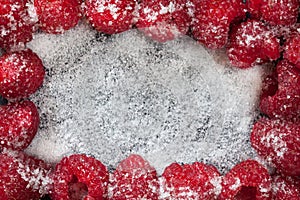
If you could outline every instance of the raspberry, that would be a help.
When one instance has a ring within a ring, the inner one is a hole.
[[[156,41],[161,42],[165,42],[169,40],[172,40],[178,37],[187,33],[191,20],[190,16],[188,14],[188,9],[186,5],[186,0],[142,0],[140,4],[139,13],[139,18],[136,25],[140,31],[141,31],[146,35]]]
[[[53,178],[54,182],[53,197],[55,199],[62,199],[66,200],[73,199],[105,199],[107,195],[107,189],[109,174],[106,167],[99,161],[94,158],[81,154],[77,154],[67,157],[63,158],[56,166]]]
[[[219,199],[222,200],[234,199],[237,200],[250,200],[254,199],[261,200],[267,200],[271,199],[271,179],[266,168],[260,164],[256,161],[252,160],[247,160],[240,163],[235,166],[223,177],[222,182],[222,190]]]
[[[40,29],[47,33],[58,34],[75,27],[80,19],[81,15],[80,0],[35,0],[34,3],[35,8],[37,13],[40,25]]]
[[[95,29],[101,32],[108,34],[113,34],[123,32],[130,29],[132,27],[134,18],[134,13],[137,2],[136,0],[110,0],[106,1],[102,0],[85,0],[86,7],[85,12],[88,20]]]
[[[200,1],[196,0],[192,0],[195,7],[194,12],[194,19],[191,28],[193,37],[198,41],[202,43],[209,48],[214,49],[221,48],[225,46],[228,40],[228,35],[231,23],[235,18],[240,17],[244,18],[242,17],[246,14],[242,11],[244,6],[241,1],[231,0],[202,0]]]
[[[230,35],[230,42],[227,50],[227,54],[229,58],[232,65],[241,68],[247,68],[252,66],[256,64],[262,63],[271,60],[277,60],[280,56],[280,45],[279,40],[273,34],[262,22],[255,20],[248,20],[235,27]]]
[[[23,47],[25,43],[26,43],[32,40],[33,27],[34,23],[30,17],[28,13],[25,0],[0,0],[0,47],[9,50],[13,50],[19,47]]]
[[[164,192],[163,196],[168,197],[167,199],[212,199],[216,199],[217,196],[221,187],[221,183],[220,175],[218,171],[215,167],[203,164],[204,163],[197,162],[190,164],[180,165],[176,163],[172,164],[166,168],[162,175],[163,179],[163,186]]]
[[[5,152],[0,155],[0,191],[1,199],[8,200],[14,199],[15,200],[27,200],[38,199],[45,194],[49,192],[51,181],[50,175],[51,169],[47,164],[42,161],[24,154],[20,152]]]
[[[260,107],[261,111],[267,115],[272,118],[278,118],[292,120],[292,121],[299,120],[300,114],[300,70],[294,66],[290,64],[287,60],[283,60],[278,63],[276,71],[273,75],[267,77],[263,85],[263,89],[260,102]]]
[[[280,172],[289,175],[300,175],[300,126],[296,123],[286,121],[266,119],[264,118],[256,122],[252,130],[251,137],[251,143],[253,147],[257,152],[261,156],[276,167]]]
[[[0,94],[4,97],[8,99],[18,99],[25,98],[36,92],[38,88],[42,85],[45,73],[42,62],[39,57],[35,53],[28,49],[24,50],[5,54],[0,58]]]
[[[0,147],[4,147],[13,149],[18,150],[24,150],[31,142],[37,132],[40,120],[39,119],[39,115],[36,106],[30,101],[24,101],[22,102],[18,102],[0,106]]]
[[[284,45],[284,52],[283,57],[289,61],[289,62],[293,64],[299,68],[300,68],[300,46],[299,48],[300,40],[300,35],[297,31],[292,37],[288,38],[285,44]]]
[[[272,186],[273,198],[275,200],[300,200],[300,190],[299,186],[300,182],[294,178],[285,176],[275,175],[276,176],[272,177],[272,182],[273,188]]]
[[[154,199],[152,200],[158,199],[159,187],[158,179],[156,171],[148,162],[138,155],[131,155],[121,162],[118,166],[112,177],[110,185],[109,197],[115,200],[138,199]]]
[[[260,12],[261,10],[262,19],[271,24],[272,25],[288,25],[295,24],[297,20],[299,7],[299,1],[297,0],[279,0],[281,1],[275,0],[261,0],[261,5]]]
[[[262,1],[264,0],[246,0],[246,8],[247,10],[250,14],[251,19],[258,19],[258,21],[261,17],[261,11]]]

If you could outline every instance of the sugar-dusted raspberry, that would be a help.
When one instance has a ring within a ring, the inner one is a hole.
[[[30,17],[26,5],[27,0],[0,0],[0,47],[9,50],[14,50],[19,47],[23,47],[25,43],[29,42],[32,38],[33,29],[34,21]]]
[[[228,40],[229,31],[231,22],[236,18],[242,18],[246,15],[243,10],[244,6],[241,1],[231,0],[194,0],[190,1],[194,4],[194,14],[193,21],[191,27],[193,37],[198,41],[202,43],[209,48],[214,49],[220,48],[224,47]]]
[[[109,174],[106,167],[102,163],[96,159],[82,154],[76,154],[68,157],[64,157],[56,166],[55,171],[53,176],[54,184],[53,194],[52,195],[55,200],[62,200],[85,199],[105,199],[107,196],[107,190],[109,178]]]
[[[221,190],[221,179],[220,175],[218,171],[215,167],[198,162],[194,162],[196,163],[182,165],[175,163],[172,164],[165,169],[162,175],[162,186],[163,192],[162,196],[166,197],[166,199],[176,199],[180,200],[189,199],[204,199],[208,200],[212,199],[216,199]]]
[[[272,164],[282,173],[289,175],[300,175],[300,125],[297,123],[279,120],[274,120],[264,118],[256,122],[252,130],[251,137],[251,145],[257,152],[261,156],[267,161]]]
[[[33,200],[38,199],[49,192],[52,183],[52,179],[50,177],[51,172],[51,168],[45,163],[41,160],[32,157],[24,154],[20,152],[9,152],[8,151],[0,153],[0,194],[1,199],[6,200]]]
[[[40,25],[40,29],[48,33],[58,34],[70,29],[76,26],[81,17],[81,0],[34,0],[34,4],[39,21]]]
[[[186,34],[189,28],[191,20],[190,16],[188,14],[188,9],[186,5],[187,1],[185,0],[142,0],[140,4],[139,11],[139,18],[136,25],[138,29],[148,36],[154,40],[161,42],[165,42],[171,40],[180,36]]]
[[[300,180],[293,177],[284,176],[280,175],[274,175],[272,178],[272,185],[273,199],[276,200],[300,200]]]
[[[30,49],[4,54],[0,59],[0,94],[4,97],[8,99],[18,99],[25,98],[36,92],[38,88],[42,85],[45,73],[42,61],[38,56],[38,55],[31,51]]]
[[[248,20],[233,28],[233,29],[230,35],[230,40],[229,45],[227,51],[228,56],[232,65],[241,68],[247,68],[252,66],[258,64],[271,60],[277,60],[280,56],[280,44],[279,39],[277,39],[273,32],[268,29],[262,22],[255,20]]]
[[[260,12],[261,10],[262,19],[272,25],[288,25],[296,23],[298,15],[299,9],[299,1],[297,0],[279,0],[281,1],[275,0],[261,0],[261,5]]]
[[[260,102],[260,107],[261,111],[267,115],[272,118],[278,118],[291,120],[295,121],[299,120],[300,114],[300,70],[291,64],[286,60],[282,60],[277,64],[276,72],[272,75],[268,76],[265,80],[263,84],[263,89]]]
[[[288,38],[284,45],[284,52],[283,57],[293,64],[297,67],[300,68],[300,45],[299,47],[300,41],[300,34],[299,32],[295,32],[290,38]]]
[[[250,18],[253,19],[258,19],[258,21],[261,17],[261,11],[262,1],[264,0],[245,0],[246,5],[246,9],[249,14],[250,14]]]
[[[10,103],[7,105],[0,105],[0,147],[3,148],[3,147],[18,150],[24,150],[31,142],[37,132],[40,120],[38,111],[36,107],[33,102],[29,101]]]
[[[240,163],[235,166],[223,177],[222,182],[222,190],[219,199],[222,200],[234,199],[237,200],[254,200],[252,199],[261,200],[267,200],[271,199],[272,194],[271,193],[271,179],[266,168],[256,161],[252,160],[247,160]]]
[[[131,155],[120,163],[113,174],[110,182],[109,195],[110,199],[118,200],[135,199],[149,199],[153,200],[158,199],[159,192],[159,188],[158,177],[155,169],[145,160],[141,156],[132,154],[134,155]]]
[[[97,30],[104,33],[109,34],[113,34],[123,32],[130,29],[134,23],[134,12],[136,9],[137,4],[137,0],[110,0],[106,1],[102,0],[85,0],[85,14],[88,20],[93,27]]]

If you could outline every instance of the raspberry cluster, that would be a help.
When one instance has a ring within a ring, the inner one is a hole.
[[[299,183],[300,169],[300,66],[300,31],[298,27],[299,1],[295,0],[162,0],[84,0],[37,0],[33,2],[25,0],[0,0],[0,46],[5,52],[0,58],[0,95],[8,100],[8,104],[0,106],[0,198],[4,200],[25,200],[38,199],[49,194],[53,200],[80,199],[243,199],[300,199]],[[236,165],[226,174],[222,176],[215,167],[203,163],[183,164],[174,163],[167,167],[160,177],[152,166],[139,155],[132,155],[121,162],[112,173],[97,159],[81,154],[73,155],[63,158],[54,168],[43,161],[27,155],[23,151],[31,142],[38,130],[39,116],[37,107],[27,98],[41,87],[45,74],[43,63],[37,54],[26,48],[26,43],[30,41],[34,32],[38,29],[51,34],[59,34],[75,26],[82,17],[98,31],[108,34],[116,34],[136,27],[148,37],[160,42],[165,42],[185,34],[189,35],[207,47],[213,49],[224,48],[233,67],[246,68],[259,64],[269,62],[273,64],[273,72],[265,78],[262,90],[259,107],[263,115],[254,125],[250,138],[252,146],[257,152],[274,171],[270,171],[256,160],[246,160]]]

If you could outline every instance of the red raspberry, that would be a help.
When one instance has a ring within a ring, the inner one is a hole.
[[[106,1],[102,0],[85,0],[86,7],[85,12],[87,18],[93,27],[97,30],[104,33],[109,34],[113,34],[123,32],[130,29],[132,27],[134,18],[134,12],[137,4],[137,0],[110,0]]]
[[[292,122],[276,120],[266,119],[264,118],[256,122],[252,130],[251,137],[251,143],[253,147],[257,152],[261,156],[269,162],[275,165],[278,170],[283,173],[289,175],[300,175],[300,126],[297,124]]]
[[[250,18],[253,19],[258,19],[258,21],[261,17],[261,11],[262,1],[264,0],[246,0],[246,4],[247,10],[250,14]]]
[[[297,0],[279,0],[281,1],[275,0],[261,0],[261,5],[260,12],[261,10],[262,19],[271,24],[272,25],[288,25],[295,24],[297,20],[299,8],[299,1]]]
[[[9,50],[13,50],[19,47],[23,47],[25,43],[29,42],[32,38],[33,28],[34,23],[30,17],[27,10],[26,4],[27,0],[0,0],[0,47]]]
[[[159,186],[157,174],[155,169],[145,160],[141,156],[137,155],[131,155],[121,162],[118,166],[112,177],[110,185],[109,198],[116,200],[137,199],[149,199],[153,200],[158,199],[159,190]]]
[[[272,182],[273,188],[272,186],[273,198],[275,200],[300,200],[300,190],[299,186],[300,184],[299,180],[294,179],[296,178],[282,176],[278,175],[274,175],[276,176],[272,177]]]
[[[50,179],[51,168],[41,160],[36,159],[32,157],[26,155],[20,152],[7,152],[0,154],[0,194],[2,200],[29,200],[38,199],[42,196],[49,192],[50,186],[52,183],[51,177]]]
[[[42,62],[39,57],[35,53],[28,49],[21,51],[4,54],[0,59],[0,94],[4,97],[8,99],[19,99],[28,97],[32,94],[42,85],[45,73],[44,68]]]
[[[268,76],[264,82],[263,89],[260,102],[260,107],[261,111],[267,115],[272,118],[279,118],[291,120],[296,121],[294,120],[299,120],[300,114],[300,70],[294,66],[290,64],[287,60],[281,60],[277,66],[276,73],[270,76]]]
[[[230,35],[230,42],[227,51],[228,56],[232,64],[233,65],[240,68],[247,68],[252,66],[256,64],[265,62],[269,60],[277,60],[280,56],[280,45],[279,40],[273,34],[262,22],[255,20],[249,20],[242,23],[233,29]]]
[[[244,18],[245,14],[243,11],[244,5],[242,1],[230,0],[192,0],[195,8],[194,11],[194,17],[191,28],[193,37],[198,41],[202,43],[209,48],[214,49],[221,48],[225,46],[228,40],[228,35],[231,23],[235,18],[240,17]]]
[[[56,34],[63,33],[63,32],[72,28],[76,26],[81,17],[81,15],[80,0],[34,0],[34,4],[39,21],[41,30],[48,33]]]
[[[168,199],[182,199],[180,200],[189,199],[204,199],[208,200],[212,199],[216,199],[221,189],[221,179],[220,175],[218,171],[215,167],[203,164],[204,163],[197,162],[190,164],[180,165],[176,163],[172,164],[166,168],[162,175],[163,179],[163,186],[164,192],[162,195]]]
[[[299,47],[300,41],[300,33],[298,32],[297,31],[292,37],[288,38],[285,44],[284,45],[284,52],[283,57],[286,59],[291,63],[295,65],[296,67],[300,68],[300,45]]]
[[[139,13],[139,18],[136,24],[139,30],[149,37],[159,42],[165,42],[169,40],[172,40],[178,37],[187,33],[191,20],[190,16],[188,14],[188,9],[186,5],[187,1],[185,0],[142,0],[140,4]]]
[[[235,166],[223,177],[222,184],[222,190],[219,199],[222,200],[234,199],[237,200],[254,200],[252,199],[261,200],[267,200],[271,199],[271,179],[266,168],[260,164],[256,161],[252,160],[247,160],[240,163]]]
[[[18,150],[24,150],[31,142],[37,132],[40,120],[39,119],[39,114],[37,109],[35,105],[30,101],[25,101],[21,102],[18,102],[0,106],[0,147],[4,147],[13,149]]]
[[[53,198],[58,200],[81,199],[105,199],[107,195],[107,188],[108,184],[109,174],[106,167],[99,161],[94,158],[83,155],[77,154],[67,157],[63,158],[56,166],[53,179],[54,181]]]

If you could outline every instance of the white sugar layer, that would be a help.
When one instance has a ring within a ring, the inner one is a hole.
[[[57,162],[64,156],[76,153],[83,153],[94,156],[113,169],[117,163],[132,153],[140,154],[150,161],[160,174],[166,166],[175,161],[189,163],[196,161],[202,161],[216,165],[223,173],[238,162],[254,155],[249,142],[249,135],[253,121],[257,114],[256,109],[263,71],[261,66],[246,70],[239,70],[216,63],[215,58],[201,46],[188,37],[162,44],[151,41],[135,30],[109,37],[98,35],[88,27],[81,25],[74,30],[68,32],[63,35],[52,35],[38,34],[33,42],[29,46],[43,58],[48,73],[44,85],[32,99],[39,107],[42,121],[39,132],[27,152],[42,158],[49,162]]]

